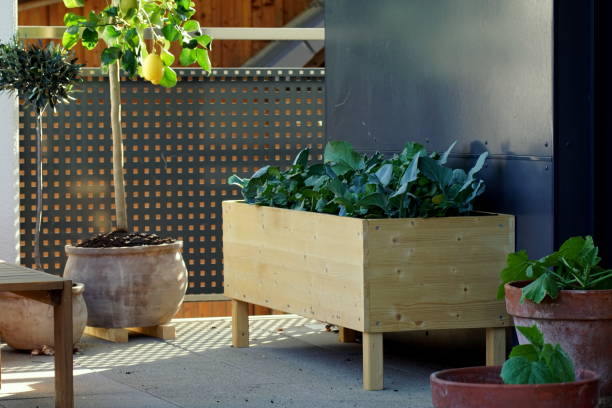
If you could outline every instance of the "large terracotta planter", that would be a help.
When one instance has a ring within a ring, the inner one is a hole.
[[[566,291],[561,291],[557,299],[553,300],[547,297],[540,305],[527,300],[520,304],[521,288],[525,286],[530,282],[517,282],[505,285],[506,307],[509,314],[513,316],[516,326],[529,326],[536,324],[543,333],[547,342],[560,344],[573,360],[576,367],[583,367],[597,373],[601,379],[601,394],[603,406],[612,406],[612,290]],[[518,333],[519,341],[522,345],[528,342]]]
[[[9,292],[0,292],[0,329],[4,341],[10,346],[19,350],[31,350],[40,349],[44,346],[54,346],[54,329],[53,306]],[[81,282],[72,287],[73,303],[73,346],[77,343],[83,334],[87,320],[87,308],[83,298],[84,286]]]
[[[84,295],[89,314],[88,326],[107,328],[147,327],[167,323],[177,312],[184,298],[187,286],[187,272],[182,255],[182,240],[175,243],[132,247],[102,248],[84,248],[69,246],[65,248],[68,258],[64,273],[65,277],[84,283],[88,288]]]
[[[579,370],[576,382],[532,385],[504,385],[499,375],[501,366],[490,366],[488,367],[476,367],[453,369],[433,373],[430,378],[432,393],[432,401],[435,408],[566,408],[596,408],[598,403],[598,381],[597,376],[593,371]]]

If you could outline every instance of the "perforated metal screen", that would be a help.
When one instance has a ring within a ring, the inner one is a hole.
[[[181,81],[175,88],[165,89],[140,81],[122,81],[123,126],[125,142],[125,161],[129,216],[133,230],[178,238],[184,240],[184,256],[189,272],[189,293],[222,293],[221,200],[240,198],[239,190],[226,185],[227,176],[235,173],[246,177],[265,164],[288,165],[296,153],[305,146],[311,146],[315,160],[320,158],[325,141],[324,128],[324,71],[320,69],[239,69],[217,70],[209,77],[204,77],[199,69],[178,70]],[[51,113],[45,118],[44,171],[44,216],[41,248],[43,266],[47,272],[61,274],[65,262],[64,245],[80,241],[100,232],[108,232],[114,224],[114,199],[112,193],[112,152],[107,79],[97,70],[86,70],[81,92],[76,95],[78,100]],[[35,117],[22,109],[20,115],[21,262],[30,267],[33,263],[36,188],[35,169]]]

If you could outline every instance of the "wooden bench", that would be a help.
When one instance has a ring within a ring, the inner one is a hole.
[[[56,408],[74,408],[73,383],[73,355],[72,332],[72,281],[53,275],[0,261],[0,291],[8,291],[38,301],[51,305],[54,309],[55,373],[55,388],[56,392],[55,403]]]

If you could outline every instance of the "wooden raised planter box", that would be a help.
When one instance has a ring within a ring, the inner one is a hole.
[[[505,358],[505,327],[512,325],[503,301],[496,299],[500,270],[505,267],[507,254],[514,251],[514,217],[509,215],[485,214],[474,216],[419,219],[362,219],[252,205],[236,201],[224,201],[223,206],[223,242],[225,295],[232,299],[233,343],[236,347],[248,347],[248,327],[247,304],[251,303],[319,320],[363,332],[363,379],[364,389],[383,389],[383,360],[382,333],[440,329],[487,328],[487,365],[501,364]]]

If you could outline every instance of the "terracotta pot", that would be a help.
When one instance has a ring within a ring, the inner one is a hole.
[[[530,282],[516,282],[505,285],[506,307],[509,314],[513,316],[516,326],[529,326],[536,324],[543,333],[547,342],[560,344],[573,360],[576,367],[582,367],[594,371],[600,376],[602,405],[607,406],[612,406],[612,290],[562,290],[556,300],[546,298],[542,303],[537,304],[527,300],[521,305],[520,301],[522,288]],[[517,333],[521,344],[528,343],[519,333]]]
[[[167,323],[177,312],[184,298],[187,286],[187,272],[182,255],[182,240],[171,244],[147,245],[132,247],[102,248],[84,248],[69,246],[65,248],[68,258],[64,272],[65,277],[84,283],[88,288],[84,296],[88,308],[89,316],[87,324],[94,327],[109,328],[145,327]]]
[[[598,377],[593,371],[579,370],[576,382],[532,385],[504,385],[499,375],[501,366],[485,366],[444,370],[432,374],[430,378],[433,404],[435,408],[569,408],[593,408],[598,406]]]
[[[44,303],[23,297],[10,292],[0,292],[0,329],[3,338],[9,346],[21,350],[30,350],[39,349],[43,346],[54,346],[53,307]],[[77,343],[83,334],[87,320],[87,309],[83,297],[84,287],[83,283],[75,283],[72,288],[73,300],[73,346]]]

